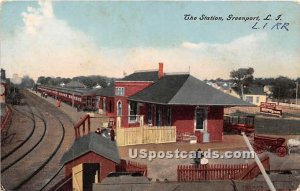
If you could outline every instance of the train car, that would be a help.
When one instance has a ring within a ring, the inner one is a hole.
[[[255,124],[254,126],[255,120],[255,116],[250,114],[235,114],[231,115],[225,115],[224,118],[224,131],[227,132],[235,132],[239,133],[244,132],[248,135],[249,135],[255,131]]]
[[[55,99],[61,100],[61,101],[70,105],[74,105],[78,110],[90,111],[94,111],[97,109],[96,106],[96,98],[95,91],[91,89],[85,88],[69,88],[59,87],[43,86],[41,85],[37,87],[37,91],[41,93],[42,96],[47,96],[51,97]]]

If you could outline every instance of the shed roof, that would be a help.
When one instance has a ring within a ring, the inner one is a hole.
[[[152,81],[156,82],[158,79],[158,71],[156,70],[154,71],[137,71],[117,81]]]
[[[252,106],[251,104],[240,99],[234,97],[230,95],[224,93],[210,86],[198,79],[188,74],[177,74],[175,75],[166,75],[158,81],[152,85],[139,92],[128,98],[129,100],[143,102],[162,104],[175,105],[211,105],[234,106]]]
[[[116,147],[116,142],[111,141],[111,140],[93,132],[87,135],[83,136],[80,138],[75,140],[72,145],[70,149],[66,152],[64,154],[60,162],[61,164],[65,164],[70,161],[79,157],[91,151],[101,156],[117,163],[121,162],[120,161],[118,150],[117,145]]]
[[[109,97],[113,97],[114,95],[114,87],[116,86],[112,85],[101,89],[96,90],[95,93],[97,95],[105,96]]]

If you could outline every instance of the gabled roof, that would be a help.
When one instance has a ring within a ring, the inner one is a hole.
[[[152,85],[139,92],[128,98],[129,100],[143,102],[162,104],[173,105],[211,105],[234,106],[252,106],[251,104],[242,100],[229,95],[222,92],[210,86],[198,79],[188,74],[179,74],[175,75],[166,75],[158,81]]]
[[[64,87],[71,88],[86,88],[86,87],[83,83],[76,81],[72,81],[66,84],[65,85]]]
[[[101,89],[96,90],[95,93],[97,95],[111,97],[115,96],[114,95],[114,87],[116,86],[112,85]]]
[[[262,86],[263,87],[257,86],[249,86],[248,89],[248,91],[243,94],[254,95],[266,95],[266,93],[264,91],[264,87]]]
[[[89,152],[93,152],[101,156],[117,163],[121,162],[120,161],[118,150],[117,145],[116,147],[116,142],[111,141],[111,140],[93,132],[80,138],[75,140],[70,149],[66,152],[64,154],[60,162],[62,164],[66,164],[66,163],[75,159]]]
[[[117,81],[151,81],[156,82],[158,79],[158,72],[157,70],[155,71],[137,71]]]

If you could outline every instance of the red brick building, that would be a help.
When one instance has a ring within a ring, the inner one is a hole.
[[[129,127],[137,123],[137,116],[142,115],[146,124],[150,126],[176,126],[176,130],[178,134],[183,133],[189,133],[194,134],[198,137],[198,142],[203,142],[203,137],[206,142],[213,142],[222,141],[223,131],[223,116],[225,107],[240,106],[250,106],[250,104],[242,100],[226,94],[210,86],[189,74],[164,74],[163,69],[163,64],[159,62],[159,70],[153,71],[138,71],[117,81],[110,87],[99,90],[97,94],[100,98],[100,111],[108,116],[122,116],[122,127]]]

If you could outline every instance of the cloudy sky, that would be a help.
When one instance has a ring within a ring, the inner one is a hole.
[[[118,77],[122,77],[123,72],[130,73],[135,70],[152,69],[158,68],[158,62],[164,62],[165,72],[188,72],[190,66],[190,72],[199,79],[224,78],[229,78],[229,71],[242,67],[253,67],[255,71],[255,77],[275,77],[281,75],[293,78],[300,77],[300,3],[294,2],[135,2],[76,1],[28,1],[24,2],[2,2],[0,19],[1,41],[1,65],[7,72],[9,78],[14,73],[21,75],[29,75],[35,79],[40,75],[70,77],[81,75],[104,75]],[[184,14],[190,14],[196,17],[201,17],[202,15],[222,17],[224,21],[184,20]],[[256,27],[261,29],[251,29],[257,21],[230,21],[226,18],[231,14],[235,16],[260,17]],[[271,27],[278,23],[289,23],[287,27],[288,31],[284,28]],[[272,20],[263,20],[269,13]],[[274,20],[278,15],[282,15],[278,21]],[[261,28],[267,22],[266,29]]]

